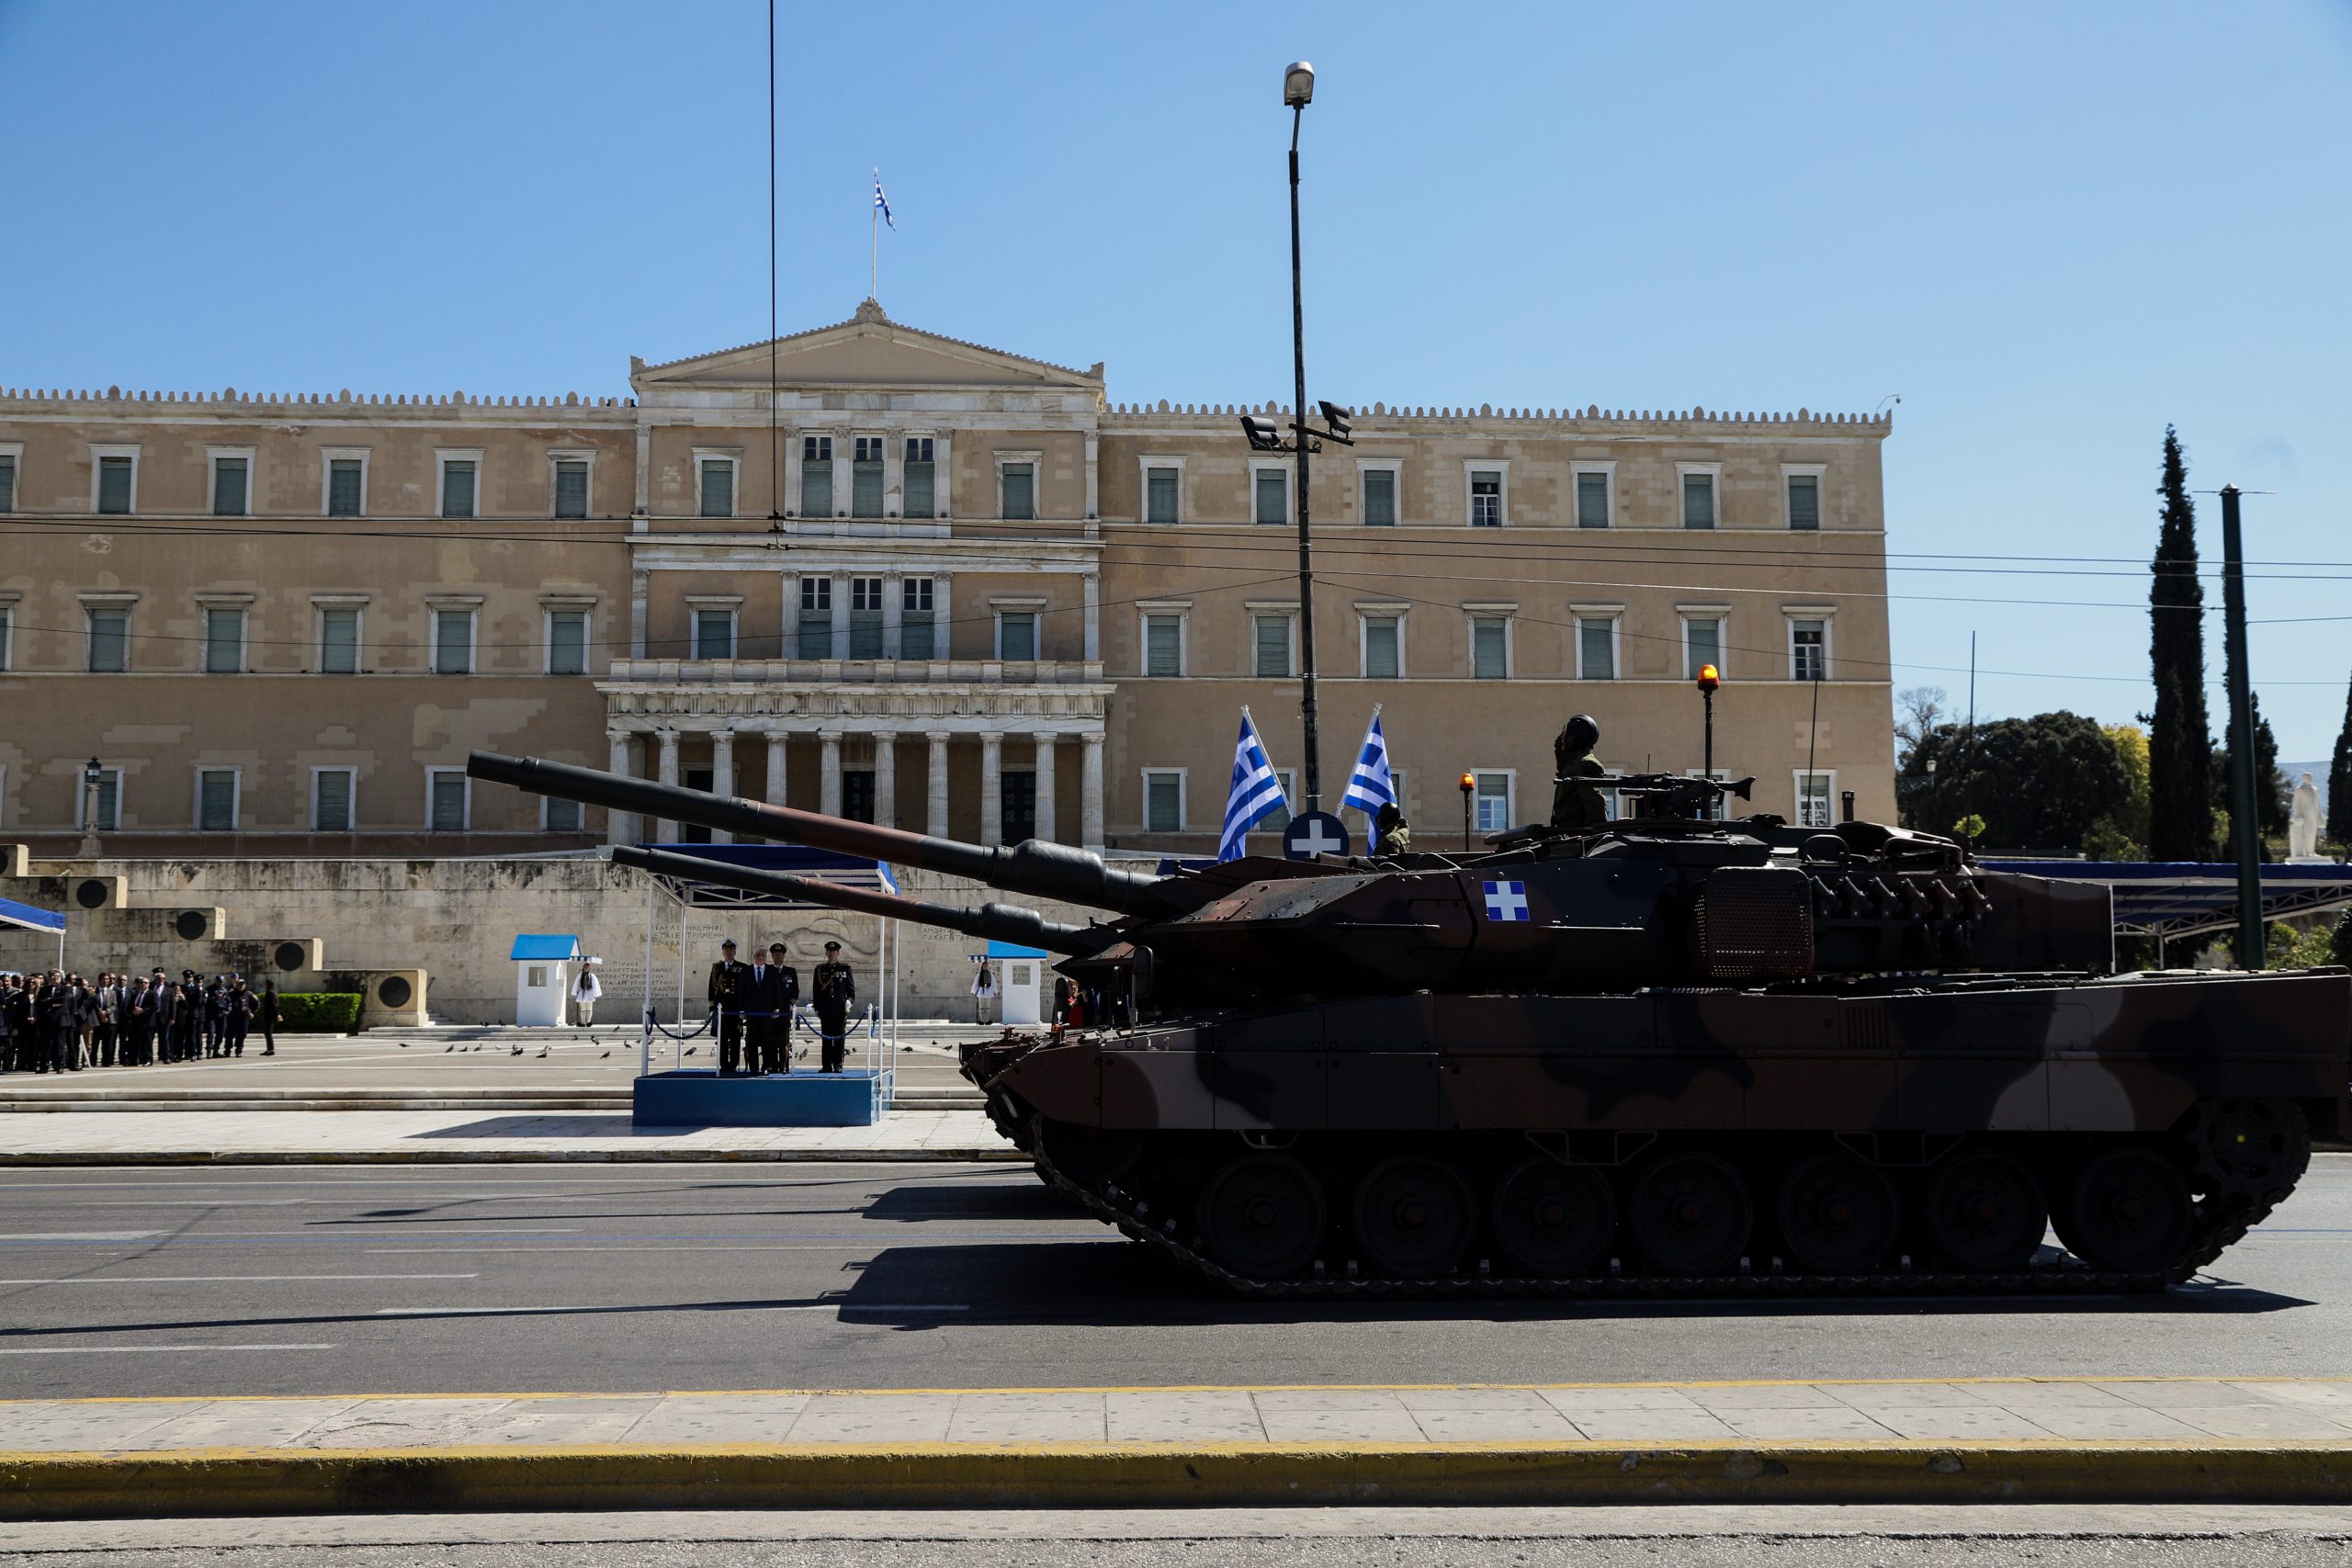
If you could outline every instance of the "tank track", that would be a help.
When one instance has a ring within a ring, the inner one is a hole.
[[[2182,1254],[2163,1270],[2142,1273],[2102,1271],[2073,1260],[2000,1274],[1934,1271],[1832,1275],[1743,1272],[1697,1277],[1611,1274],[1553,1279],[1490,1274],[1483,1259],[1475,1272],[1424,1279],[1329,1276],[1319,1261],[1312,1276],[1267,1281],[1234,1273],[1186,1242],[1176,1217],[1149,1215],[1140,1199],[1112,1183],[1084,1184],[1055,1168],[1036,1138],[1015,1137],[991,1096],[990,1119],[1031,1156],[1040,1179],[1132,1239],[1230,1292],[1248,1297],[1274,1300],[1465,1299],[1748,1299],[1820,1297],[2106,1295],[2157,1292],[2191,1278],[2267,1217],[2293,1190],[2294,1182],[2255,1197],[2206,1201],[2205,1221]]]

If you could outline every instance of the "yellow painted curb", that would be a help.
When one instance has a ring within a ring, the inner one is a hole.
[[[1012,1506],[1050,1507],[1700,1503],[2240,1502],[2313,1505],[2352,1502],[2352,1443],[2089,1444],[2045,1441],[1988,1444],[1872,1443],[1281,1445],[973,1445],[475,1446],[339,1450],[228,1449],[139,1453],[0,1453],[0,1518],[15,1520],[269,1514],[618,1508]]]

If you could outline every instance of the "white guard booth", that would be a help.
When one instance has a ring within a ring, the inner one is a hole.
[[[548,1027],[566,1023],[566,1005],[582,952],[576,935],[521,933],[515,937],[510,956],[516,965],[515,1022],[519,1025]]]
[[[995,971],[1001,1005],[1000,1021],[1006,1025],[1034,1025],[1041,1022],[1043,988],[1049,958],[1044,950],[990,940],[988,949],[989,959]]]

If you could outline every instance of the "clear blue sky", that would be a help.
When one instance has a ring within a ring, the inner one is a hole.
[[[781,7],[784,328],[842,319],[866,290],[868,168],[880,164],[900,226],[884,238],[882,299],[910,323],[1071,364],[1107,360],[1114,398],[1239,400],[1287,395],[1281,66],[1304,54],[1321,71],[1306,135],[1310,393],[1341,400],[1862,411],[1901,393],[1885,472],[1894,552],[2107,557],[2118,563],[1896,573],[1895,681],[1964,690],[1970,629],[1982,632],[1980,712],[2070,707],[2116,720],[2147,706],[2145,581],[2162,428],[2180,425],[2198,488],[2246,487],[2251,557],[2286,563],[2252,584],[2257,619],[2352,615],[2352,25],[2348,0],[2213,5],[1210,6],[865,5]],[[157,388],[620,392],[629,353],[659,360],[756,339],[766,330],[764,7],[752,4],[0,1],[8,246],[0,254],[0,383]],[[2344,712],[2352,620],[2256,627],[2254,672],[2287,759],[2325,756]],[[2203,497],[2199,538],[2219,560],[2219,502]],[[2098,608],[1933,601],[2093,601]]]

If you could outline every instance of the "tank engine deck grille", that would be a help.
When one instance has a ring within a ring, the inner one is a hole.
[[[1815,966],[1811,880],[1800,871],[1727,866],[1710,873],[1695,906],[1694,923],[1699,964],[1706,977],[1723,982],[1800,978],[1811,974]]]

